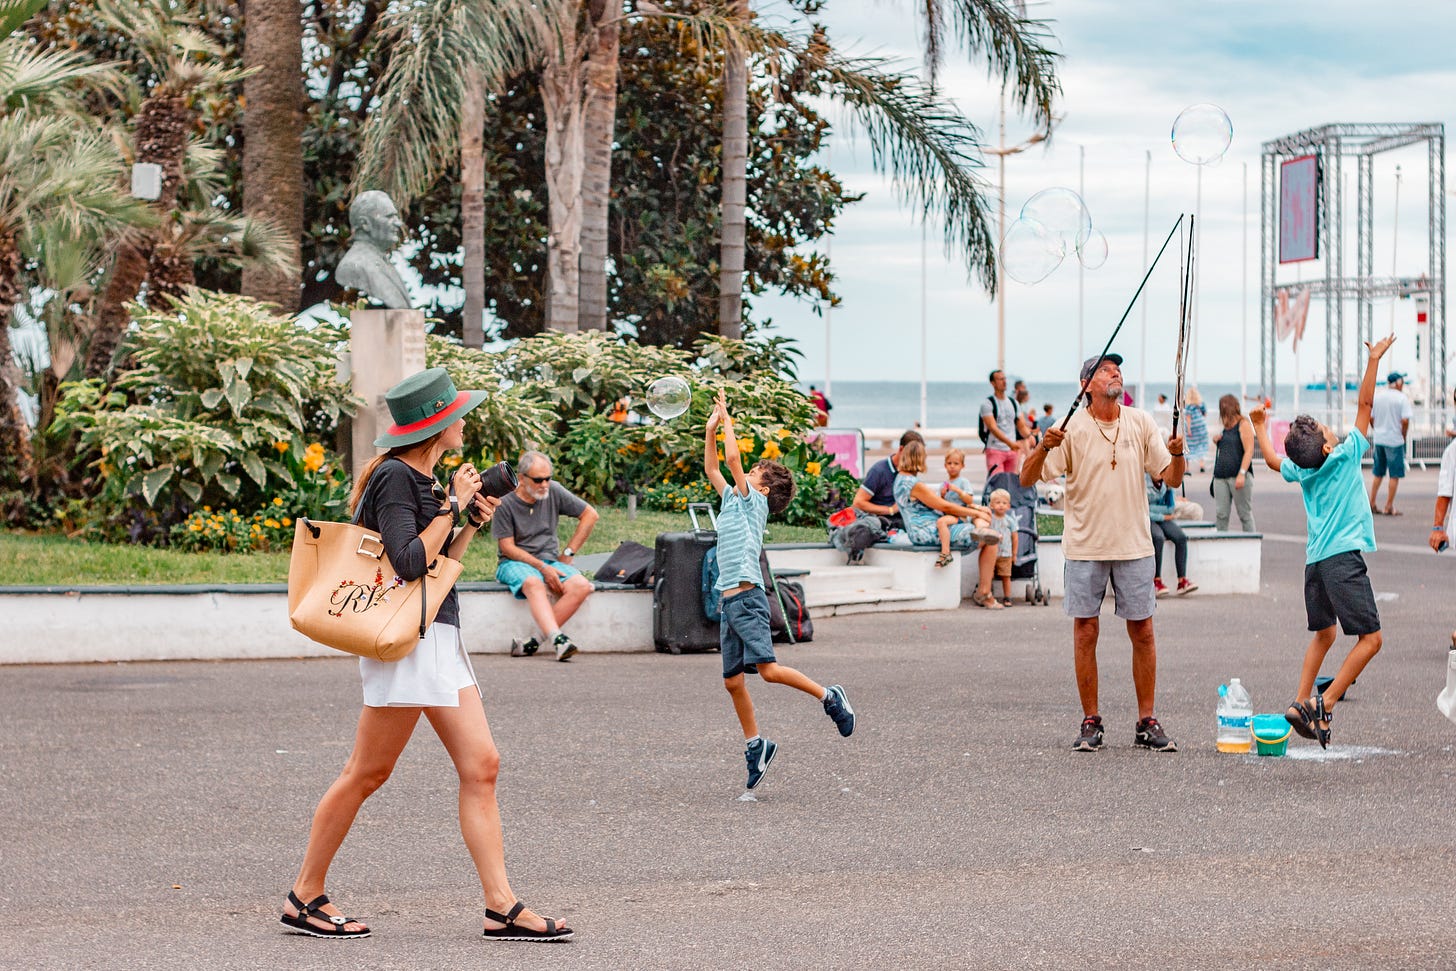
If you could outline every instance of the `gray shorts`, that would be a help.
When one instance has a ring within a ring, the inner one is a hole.
[[[1153,616],[1155,603],[1154,576],[1154,556],[1131,560],[1101,561],[1066,560],[1064,566],[1064,612],[1074,618],[1089,618],[1098,616],[1110,579],[1115,597],[1115,614],[1125,620],[1137,621]]]

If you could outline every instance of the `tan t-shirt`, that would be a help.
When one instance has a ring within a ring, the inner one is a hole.
[[[1069,421],[1063,443],[1048,454],[1042,469],[1042,479],[1047,482],[1066,474],[1063,556],[1069,560],[1133,560],[1153,555],[1144,472],[1157,476],[1167,468],[1172,458],[1151,414],[1123,405],[1116,421],[1102,424],[1082,408]],[[1115,441],[1116,469],[1112,467]]]

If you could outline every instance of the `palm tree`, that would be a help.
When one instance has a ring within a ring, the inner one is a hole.
[[[583,136],[584,154],[581,185],[582,223],[580,238],[579,325],[581,329],[607,330],[608,294],[606,267],[608,255],[611,184],[611,161],[614,142],[621,26],[620,2],[613,8],[604,0],[589,0],[586,13],[593,36],[588,48],[584,79]]]
[[[100,0],[98,11],[107,25],[129,36],[142,60],[157,81],[146,94],[134,121],[135,162],[159,164],[162,171],[161,193],[151,206],[160,219],[177,207],[191,131],[197,117],[196,100],[203,94],[226,91],[246,73],[222,66],[220,47],[211,39],[193,27],[188,0]],[[101,377],[109,372],[117,348],[129,322],[127,304],[136,299],[148,277],[159,239],[149,233],[134,233],[119,245],[97,313],[86,364],[87,377]]]
[[[297,311],[302,283],[299,265],[304,217],[304,173],[302,139],[304,124],[304,99],[302,57],[302,23],[299,0],[247,0],[242,63],[253,72],[244,81],[242,186],[243,212],[281,228],[290,250],[292,271],[253,262],[242,269],[242,294],[274,303],[286,313]]]
[[[928,55],[932,80],[929,88],[877,58],[842,59],[829,48],[818,30],[808,44],[795,52],[784,36],[752,30],[747,0],[732,0],[733,27],[718,30],[714,48],[724,51],[724,104],[719,333],[732,338],[741,335],[747,108],[746,49],[777,62],[776,69],[807,69],[822,75],[828,96],[848,106],[869,135],[875,168],[888,171],[904,199],[928,217],[936,213],[944,219],[947,251],[960,250],[991,292],[995,291],[994,246],[974,169],[980,166],[980,134],[934,93],[934,79],[943,48],[944,9],[938,1],[925,4]],[[956,33],[973,53],[982,53],[1008,86],[1015,105],[1030,111],[1038,122],[1049,127],[1059,86],[1054,71],[1057,55],[1043,44],[1048,35],[1044,24],[1021,17],[1000,0],[955,0],[951,9]],[[713,30],[713,24],[699,19],[699,29]]]

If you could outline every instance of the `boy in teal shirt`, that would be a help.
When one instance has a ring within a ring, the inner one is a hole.
[[[722,392],[706,425],[704,463],[707,478],[722,501],[717,521],[719,577],[715,587],[722,595],[720,637],[724,684],[731,697],[746,740],[747,789],[756,789],[776,755],[778,744],[759,735],[754,707],[745,683],[745,673],[755,673],[768,682],[786,684],[818,698],[844,738],[852,734],[856,717],[841,686],[823,687],[796,670],[778,663],[773,650],[769,606],[759,561],[767,517],[786,508],[794,496],[793,476],[784,466],[770,460],[760,460],[746,475],[743,470],[737,440]],[[715,433],[722,427],[724,457],[735,482],[730,487],[721,470]]]
[[[1300,484],[1308,521],[1307,562],[1305,570],[1305,599],[1309,630],[1315,633],[1305,653],[1296,700],[1289,705],[1285,716],[1295,731],[1327,747],[1333,706],[1383,645],[1380,621],[1362,552],[1376,550],[1371,509],[1365,495],[1360,459],[1371,446],[1368,437],[1379,361],[1395,339],[1393,334],[1373,345],[1367,343],[1368,359],[1360,389],[1354,429],[1342,442],[1330,429],[1306,414],[1295,418],[1286,437],[1284,461],[1274,451],[1263,409],[1255,409],[1249,414],[1267,466],[1287,481]],[[1347,634],[1359,638],[1323,694],[1314,692],[1314,684],[1326,654],[1336,640],[1336,620]]]

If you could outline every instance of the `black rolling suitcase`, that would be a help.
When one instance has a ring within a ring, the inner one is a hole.
[[[711,506],[704,503],[689,505],[694,529],[689,532],[659,534],[656,540],[654,554],[653,638],[656,651],[674,654],[711,651],[719,649],[719,624],[706,618],[702,598],[702,572],[704,555],[717,543],[716,529],[700,529],[697,513],[704,509],[713,521]]]

